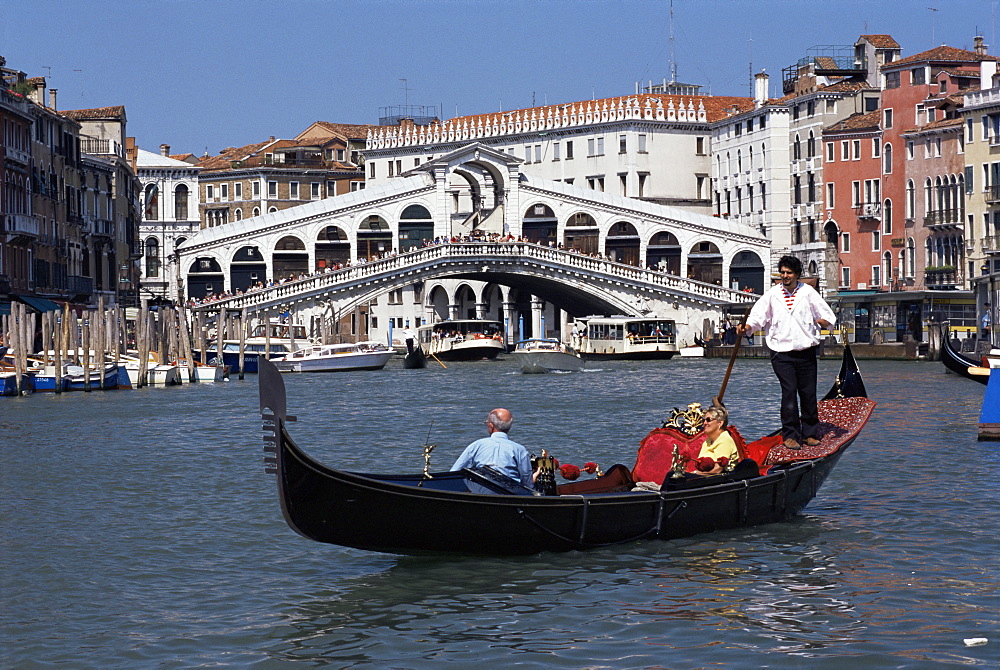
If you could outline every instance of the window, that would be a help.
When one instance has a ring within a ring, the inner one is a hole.
[[[861,156],[861,144],[860,140],[854,140],[852,144],[853,144],[853,160],[860,160]]]
[[[278,192],[278,185],[277,181],[267,181],[268,189],[268,198],[277,198]]]
[[[187,220],[188,216],[188,187],[183,184],[176,187],[174,201],[175,220],[182,221]]]
[[[573,145],[573,141],[566,141],[566,160],[572,160],[574,156]]]
[[[856,208],[861,205],[861,181],[852,181],[852,207]]]
[[[881,266],[872,266],[872,286],[881,286]]]
[[[257,200],[260,196],[260,182],[255,180],[256,181],[251,182],[252,186],[252,197]]]
[[[627,150],[627,135],[619,135],[619,153],[624,154]]]
[[[696,155],[705,155],[705,137],[696,137]],[[639,153],[646,153],[646,135],[639,135]]]
[[[742,134],[742,122],[738,122],[734,124],[733,129],[734,135],[739,138]]]
[[[851,251],[851,238],[849,232],[842,232],[841,235],[841,250],[843,253],[847,253]]]
[[[880,153],[880,138],[872,138],[872,158],[879,158],[881,154]]]
[[[206,200],[210,202],[214,200],[214,194],[215,190],[213,185],[206,185]]]
[[[832,182],[828,182],[826,185],[826,208],[831,210],[834,206],[834,188],[835,184]]]
[[[238,208],[235,211],[235,220],[237,221],[241,221],[243,217],[242,213],[242,209]]]
[[[341,149],[340,148],[336,149],[336,160],[339,162],[344,162],[345,158],[345,149]]]
[[[561,146],[560,142],[555,142],[552,144],[553,152],[553,161],[560,161],[560,153]]]
[[[884,148],[883,155],[883,170],[884,174],[892,174],[892,148],[890,144],[886,144]]]
[[[841,281],[840,285],[843,287],[849,287],[850,283],[851,275],[849,267],[842,267],[841,270]]]
[[[532,163],[531,155],[532,157],[532,145],[525,145],[525,163]]]
[[[911,85],[922,85],[926,83],[926,70],[922,67],[911,70]]]
[[[826,158],[827,162],[834,162],[835,158],[835,144],[829,141],[826,145]]]
[[[974,191],[973,178],[974,180],[974,173],[973,166],[965,166],[964,172],[965,176],[965,190],[966,194],[972,194]]]
[[[939,92],[942,93],[946,93],[947,91],[947,79],[943,78],[939,81]]]
[[[542,158],[542,149],[541,145],[535,145],[535,162],[541,162]]]
[[[906,148],[907,160],[912,160],[914,157],[914,141],[910,140],[906,142]]]
[[[892,89],[899,88],[900,84],[900,74],[897,70],[897,72],[889,72],[885,74],[885,89]]]
[[[893,110],[891,108],[883,110],[883,129],[889,129],[893,127]]]
[[[388,160],[390,161],[387,161],[388,167],[388,177],[392,177],[395,175],[394,170],[394,163],[392,160]]]
[[[243,200],[242,189],[242,182],[236,182],[234,185],[234,200]]]
[[[880,231],[877,230],[872,232],[872,251],[881,251],[881,238]]]
[[[597,137],[597,155],[602,156],[604,155],[604,137]]]
[[[841,160],[846,161],[850,159],[849,145],[849,141],[841,141]]]
[[[376,166],[375,161],[373,161],[369,163],[369,178],[374,179],[376,176]]]
[[[884,235],[892,235],[892,201],[887,199],[883,204],[882,219],[882,231]]]
[[[967,143],[974,141],[974,122],[972,118],[967,118],[966,123],[965,138]]]
[[[320,192],[320,188],[321,184],[318,182],[312,182],[311,185],[311,190],[310,195],[312,199],[318,199],[321,197]]]
[[[228,200],[228,184],[221,184],[220,186],[221,200]]]

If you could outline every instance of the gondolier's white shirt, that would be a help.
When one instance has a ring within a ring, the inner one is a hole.
[[[822,338],[817,320],[824,319],[832,325],[836,323],[836,317],[832,309],[811,286],[800,282],[792,309],[786,306],[783,286],[779,283],[766,292],[757,302],[752,309],[746,323],[749,332],[766,329],[766,345],[774,352],[801,351],[819,344]]]

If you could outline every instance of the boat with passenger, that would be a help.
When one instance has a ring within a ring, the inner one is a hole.
[[[585,367],[583,359],[575,349],[553,338],[544,339],[538,338],[533,338],[517,342],[513,354],[514,358],[519,361],[522,373],[527,374],[536,374],[554,371],[568,372],[581,370]]]
[[[673,320],[653,317],[599,316],[576,318],[574,325],[573,347],[581,353],[584,360],[646,360],[669,359],[678,353],[675,324]]]
[[[691,472],[702,465],[697,455],[705,438],[704,417],[695,403],[674,413],[641,441],[633,468],[619,463],[602,472],[591,462],[584,467],[598,477],[556,485],[543,494],[491,469],[479,467],[443,472],[430,470],[431,445],[423,445],[425,465],[422,473],[371,474],[334,469],[313,459],[291,438],[284,382],[275,365],[262,359],[259,380],[259,405],[264,423],[264,471],[276,475],[280,509],[290,529],[311,540],[366,550],[400,554],[432,553],[506,555],[590,549],[647,539],[669,540],[703,533],[787,521],[804,509],[871,416],[875,404],[868,397],[850,347],[846,346],[839,376],[828,394],[819,403],[820,443],[795,450],[785,447],[779,430],[747,443],[732,424],[729,428],[740,457],[724,474],[699,476]]]
[[[447,320],[432,324],[421,326],[417,329],[419,344],[426,354],[445,361],[468,361],[494,359],[506,349],[502,324],[497,320]]]
[[[962,354],[954,347],[950,338],[950,332],[946,327],[942,335],[941,352],[941,360],[945,367],[959,375],[982,384],[988,384],[992,371],[1000,368],[1000,351],[992,350],[978,361]]]
[[[383,343],[372,341],[363,341],[355,343],[313,345],[271,360],[280,372],[325,372],[371,370],[381,370],[395,353]]]
[[[244,342],[244,372],[256,373],[258,369],[258,359],[266,354],[271,359],[283,357],[300,349],[312,346],[313,342],[308,339],[305,326],[300,324],[291,324],[276,320],[272,320],[265,324],[256,325]],[[240,343],[239,339],[224,339],[222,343],[222,364],[229,367],[232,372],[240,372],[239,357]],[[207,350],[207,364],[218,365],[218,342],[210,344]],[[201,360],[200,352],[194,352],[195,360]]]

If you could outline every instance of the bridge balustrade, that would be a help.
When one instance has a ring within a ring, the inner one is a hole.
[[[453,242],[438,244],[389,257],[355,264],[332,272],[324,272],[249,291],[239,295],[228,296],[195,305],[194,309],[209,311],[248,308],[289,302],[336,287],[344,287],[383,275],[396,273],[449,258],[498,257],[522,258],[553,262],[561,267],[577,269],[584,273],[597,274],[689,294],[719,302],[749,302],[755,300],[756,296],[716,285],[559,249],[528,242]]]

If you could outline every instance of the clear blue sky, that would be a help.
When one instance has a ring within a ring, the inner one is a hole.
[[[60,110],[125,104],[129,131],[143,148],[156,151],[161,143],[170,144],[173,152],[211,153],[275,136],[292,137],[313,122],[378,123],[379,107],[394,105],[440,105],[444,117],[630,94],[637,83],[669,77],[672,51],[679,81],[704,85],[704,92],[719,95],[750,95],[750,68],[770,72],[773,95],[780,95],[780,72],[818,45],[851,45],[860,34],[889,33],[901,44],[904,57],[942,44],[969,49],[977,32],[998,56],[996,0],[673,0],[673,50],[670,39],[669,0],[103,0],[0,0],[0,51],[9,66],[33,76],[49,76],[49,86],[57,89]]]

